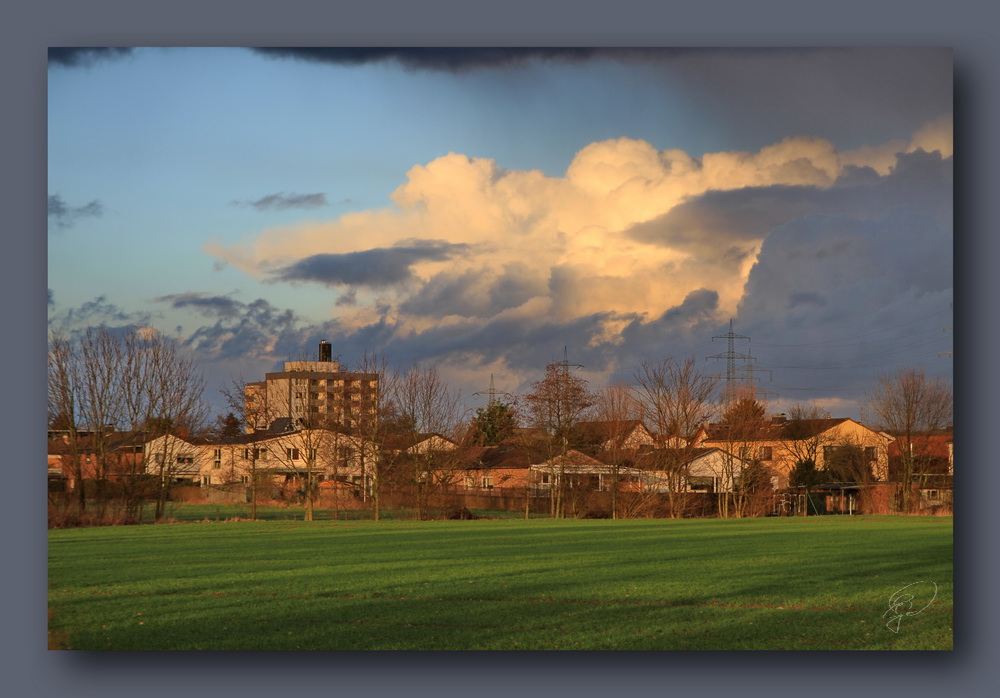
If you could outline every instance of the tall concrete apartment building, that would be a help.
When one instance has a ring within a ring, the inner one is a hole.
[[[246,384],[246,430],[250,432],[268,429],[277,422],[287,429],[296,429],[309,426],[341,426],[352,430],[377,415],[379,398],[379,377],[377,373],[368,373],[341,371],[339,362],[332,360],[331,344],[323,340],[319,345],[319,361],[296,361],[284,362],[284,371],[265,374],[265,380]]]

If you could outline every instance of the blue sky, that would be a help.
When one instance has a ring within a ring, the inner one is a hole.
[[[310,355],[327,338],[349,366],[368,348],[383,352],[398,365],[436,362],[465,396],[487,387],[492,373],[503,391],[520,392],[567,348],[595,385],[626,378],[642,360],[719,354],[730,317],[750,347],[775,408],[812,400],[839,416],[856,416],[859,394],[883,371],[914,365],[950,380],[952,276],[952,56],[946,49],[485,51],[401,52],[263,52],[237,48],[149,48],[103,54],[70,51],[52,57],[49,69],[49,323],[69,331],[89,324],[148,325],[182,340],[198,355],[214,389],[235,377],[257,378],[283,361]]]

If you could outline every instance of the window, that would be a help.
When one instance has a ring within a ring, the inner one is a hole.
[[[760,452],[760,460],[764,461],[768,461],[772,460],[772,447],[761,447]]]
[[[193,464],[194,460],[192,456],[184,455],[178,455],[175,461],[179,464]]]
[[[715,479],[714,477],[689,477],[688,483],[691,490],[712,492],[714,491]]]
[[[475,478],[472,476],[466,476],[465,479],[465,486],[468,487],[474,487],[475,483]]]
[[[222,455],[222,449],[213,449],[213,456],[216,460],[221,459]]]
[[[875,462],[877,459],[877,447],[870,446],[864,448],[864,456],[866,461],[871,462]]]
[[[250,449],[245,447],[242,451],[242,459],[246,460],[250,458]]]
[[[314,461],[316,460],[317,456],[317,449],[313,448],[309,448],[309,460]]]
[[[484,476],[481,481],[481,486],[488,489],[493,487],[493,478],[488,476]]]
[[[299,448],[287,448],[286,450],[287,458],[294,461],[300,459]]]
[[[213,462],[213,469],[221,469],[221,460],[216,460],[214,461]]]
[[[268,460],[268,451],[266,448],[262,448],[260,449],[259,450],[259,459],[262,460]]]

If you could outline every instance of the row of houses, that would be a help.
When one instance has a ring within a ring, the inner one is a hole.
[[[814,490],[825,490],[850,508],[860,489],[899,479],[892,466],[900,457],[900,440],[850,419],[787,420],[779,415],[751,434],[734,434],[726,425],[704,425],[690,441],[651,433],[641,421],[577,423],[572,441],[557,444],[535,429],[519,429],[498,445],[476,445],[471,438],[456,440],[437,434],[403,434],[386,437],[378,444],[346,429],[292,429],[289,421],[279,421],[266,430],[226,437],[189,438],[182,434],[152,436],[142,432],[117,432],[79,435],[72,444],[65,433],[49,433],[49,479],[75,489],[77,478],[119,480],[139,475],[154,476],[170,483],[209,487],[248,484],[254,479],[280,485],[310,481],[364,498],[380,478],[416,481],[454,492],[479,493],[519,492],[535,496],[565,489],[602,492],[726,494],[746,490],[748,473],[754,472],[755,485],[797,503],[791,481],[797,465],[808,460],[828,481],[811,483]],[[919,448],[923,465],[911,485],[920,492],[920,501],[927,506],[949,502],[953,469],[952,440],[949,432],[908,440],[908,449]]]

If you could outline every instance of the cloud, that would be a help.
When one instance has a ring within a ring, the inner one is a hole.
[[[280,310],[262,298],[246,304],[235,302],[229,307],[233,312],[219,313],[219,319],[213,324],[199,327],[185,338],[185,344],[196,350],[209,361],[248,359],[273,361],[281,357],[281,346],[294,342],[299,335],[302,321],[291,309]],[[285,356],[286,360],[301,351],[301,346]]]
[[[250,206],[260,211],[316,208],[328,205],[325,193],[301,194],[286,194],[282,192],[275,194],[268,195],[254,201],[233,201],[232,205],[243,206]]]
[[[489,318],[509,308],[515,308],[535,297],[546,295],[548,285],[523,263],[513,262],[498,270],[487,268],[472,269],[459,273],[442,272],[436,275],[400,305],[401,312],[418,316],[441,317],[453,315],[476,318]]]
[[[47,210],[48,219],[55,228],[60,230],[72,227],[80,217],[100,217],[103,213],[103,206],[97,199],[82,206],[74,207],[67,204],[59,195],[48,195]]]
[[[899,144],[895,159],[884,174],[862,163],[864,158],[853,151],[846,157],[821,138],[788,138],[755,152],[708,153],[698,159],[678,150],[658,151],[645,141],[623,138],[589,144],[576,155],[564,177],[548,177],[537,171],[504,170],[491,160],[452,153],[411,169],[393,196],[394,207],[350,213],[327,223],[309,223],[269,230],[248,246],[207,245],[206,249],[224,261],[273,281],[312,281],[331,286],[349,286],[356,292],[340,303],[360,309],[353,321],[359,325],[372,321],[371,303],[388,304],[390,317],[416,332],[447,316],[485,319],[532,300],[534,309],[561,321],[602,313],[635,314],[649,321],[681,303],[692,290],[707,288],[717,293],[719,315],[735,313],[761,245],[772,230],[796,218],[817,213],[872,218],[893,206],[910,206],[941,221],[950,217],[951,159]],[[433,246],[411,241],[435,239]],[[361,292],[380,288],[378,297]]]
[[[399,283],[412,278],[412,266],[420,262],[431,261],[438,262],[447,260],[468,250],[468,245],[429,240],[409,240],[390,248],[378,248],[342,254],[329,253],[312,255],[273,272],[272,279],[279,281],[315,281],[329,286],[356,285],[372,287],[381,287]]]
[[[103,325],[129,326],[134,325],[149,325],[152,321],[152,314],[145,312],[131,312],[111,302],[103,295],[74,307],[66,308],[52,312],[54,308],[59,308],[58,304],[52,302],[50,293],[50,313],[48,322],[50,327],[68,331],[74,329]]]
[[[238,316],[244,308],[243,304],[227,296],[213,296],[198,292],[186,292],[188,293],[174,294],[155,298],[154,302],[169,303],[173,309],[192,309],[202,315],[229,318]]]
[[[48,47],[48,59],[50,67],[72,68],[77,67],[89,67],[98,62],[120,60],[131,56],[134,50],[133,48],[116,47]]]
[[[455,73],[480,69],[492,69],[518,67],[534,60],[557,60],[574,62],[590,59],[602,53],[601,49],[585,48],[533,48],[450,47],[271,47],[253,49],[257,54],[274,59],[289,59],[322,64],[353,66],[383,62],[394,62],[409,70],[429,70]]]
[[[659,151],[645,141],[620,137],[582,147],[563,176],[500,168],[494,160],[451,153],[411,168],[389,207],[349,213],[330,220],[271,228],[246,245],[207,245],[206,250],[247,273],[275,283],[316,282],[342,290],[330,304],[331,319],[312,330],[337,343],[344,357],[376,347],[399,361],[440,361],[468,379],[477,368],[524,382],[568,345],[575,359],[606,378],[651,357],[695,352],[736,318],[739,331],[765,344],[800,343],[881,331],[881,324],[939,312],[951,290],[952,159],[939,124],[889,146],[841,152],[821,138],[788,138],[753,152],[708,153],[698,157],[676,150]],[[896,311],[858,321],[859,308],[896,307]],[[917,144],[936,140],[943,146],[930,153]],[[289,338],[313,336],[300,328],[282,335]],[[754,354],[765,368],[772,368],[755,345]],[[829,390],[818,398],[844,397]]]

